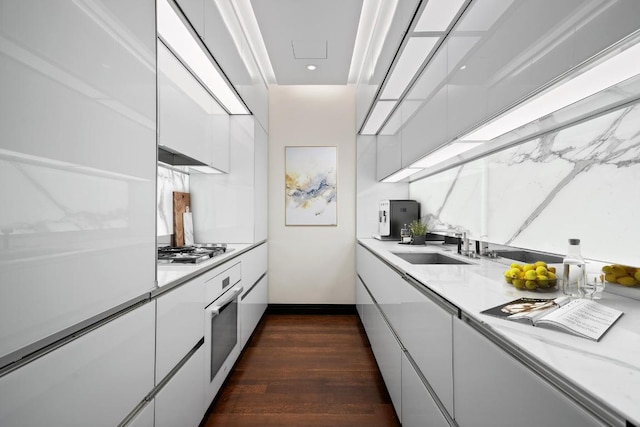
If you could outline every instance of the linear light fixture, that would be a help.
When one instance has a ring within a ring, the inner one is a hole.
[[[411,37],[408,41],[400,55],[387,82],[380,96],[381,99],[399,99],[424,62],[439,39],[438,37]]]
[[[484,144],[481,142],[453,142],[442,147],[410,165],[411,168],[428,168],[457,156],[471,149]]]
[[[445,31],[453,19],[457,14],[465,0],[429,0],[426,6],[423,10],[419,20],[413,31],[422,32],[435,31],[440,32]]]
[[[382,182],[389,183],[393,183],[398,182],[408,177],[409,176],[422,170],[421,168],[406,168],[397,172],[382,180]]]
[[[249,114],[248,110],[227,81],[215,66],[169,2],[165,0],[157,0],[157,21],[158,33],[162,39],[198,77],[230,114]]]
[[[632,77],[640,74],[640,42],[628,48],[622,47],[616,54],[598,62],[591,67],[577,75],[568,77],[531,99],[517,106],[494,120],[463,136],[459,140],[474,141],[488,141],[592,95]]]
[[[390,113],[397,103],[397,101],[378,101],[375,106],[373,110],[369,116],[361,132],[362,135],[375,135],[378,131]]]

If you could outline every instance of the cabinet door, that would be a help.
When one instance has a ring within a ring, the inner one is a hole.
[[[425,426],[434,427],[450,427],[446,418],[442,413],[431,395],[407,357],[403,351],[402,358],[402,427],[421,427]]]
[[[156,383],[160,382],[170,371],[197,343],[204,335],[204,325],[203,320],[205,303],[204,302],[204,277],[198,277],[161,296],[157,299],[156,354]]]
[[[254,165],[254,195],[255,199],[254,204],[254,241],[259,242],[267,239],[268,235],[268,136],[266,132],[259,123],[255,120]]]
[[[0,200],[10,200],[2,210],[2,230],[0,234],[2,287],[0,299],[0,364],[4,364],[2,357],[40,340],[56,341],[51,336],[138,297],[153,288],[155,269],[155,232],[156,132],[155,0],[82,2],[1,0],[0,112]]]
[[[457,319],[454,322],[454,386],[455,418],[460,427],[470,426],[474,427],[549,426],[555,425],[572,426],[605,426],[571,399],[566,396],[461,320]]]
[[[154,304],[149,303],[118,318],[5,376],[0,379],[0,426],[29,426],[50,425],[70,427],[103,426],[114,426],[124,419],[153,388],[154,376],[154,339],[155,313]]]
[[[402,351],[400,345],[382,315],[378,307],[370,297],[365,284],[358,279],[359,294],[361,298],[363,316],[362,319],[364,327],[371,345],[371,348],[399,419],[401,418],[401,355]]]
[[[254,226],[255,222],[254,169],[254,117],[245,115],[235,115],[230,117],[230,174],[191,174],[190,179],[190,189],[194,222],[194,233],[200,241],[209,242],[254,243],[255,237]]]
[[[267,307],[268,299],[268,277],[264,276],[250,291],[242,296],[239,307],[241,319],[240,318],[241,338],[241,346],[243,349],[255,329]]]
[[[213,155],[214,138],[220,138],[220,135],[214,135],[214,116],[227,117],[226,113],[217,103],[209,93],[182,64],[165,45],[158,41],[158,93],[159,117],[158,122],[159,144],[207,164],[212,165]]]
[[[267,244],[264,243],[244,253],[240,257],[242,267],[242,278],[244,285],[245,291],[248,291],[250,287],[254,285],[263,274],[267,272],[268,264],[268,251]]]
[[[368,289],[393,328],[397,331],[400,327],[402,323],[401,298],[401,290],[405,284],[404,280],[398,274],[365,248],[358,244],[356,253],[357,259],[357,271]]]
[[[401,289],[402,299],[402,306],[401,310],[403,318],[402,326],[397,330],[401,341],[449,413],[453,415],[453,344],[452,327],[453,315],[437,304],[409,283],[405,281]]]
[[[155,427],[197,427],[205,414],[204,383],[203,383],[205,360],[204,346],[201,346],[171,379],[159,392],[155,398]]]

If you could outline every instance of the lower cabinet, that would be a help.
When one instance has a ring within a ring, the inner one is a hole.
[[[203,379],[205,362],[204,357],[205,353],[204,346],[201,346],[158,393],[155,397],[155,427],[174,427],[178,426],[191,427],[197,427],[201,421],[205,413],[204,384]]]
[[[402,427],[450,427],[449,423],[440,410],[431,394],[409,360],[405,352],[403,352],[402,357]]]
[[[357,291],[357,295],[362,299],[356,303],[363,305],[363,311],[362,322],[370,342],[372,350],[388,391],[398,418],[402,421],[402,384],[402,375],[401,371],[402,361],[402,348],[387,323],[375,302],[371,297],[362,281],[358,279],[357,286],[361,288]]]
[[[111,427],[117,425],[139,404],[154,386],[154,368],[155,304],[147,303],[74,340],[15,371],[0,378],[0,425],[4,427],[53,425],[66,427],[107,426]]]
[[[565,426],[601,426],[605,425],[571,399],[555,388],[462,320],[456,319],[454,323],[454,384],[455,418],[460,427]]]
[[[268,276],[264,275],[256,284],[245,292],[241,297],[239,305],[240,314],[241,342],[241,349],[245,346],[256,327],[267,307],[268,301]]]

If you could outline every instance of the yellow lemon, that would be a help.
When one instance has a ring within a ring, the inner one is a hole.
[[[546,275],[547,273],[547,268],[543,266],[538,266],[536,269],[536,273],[539,275]]]
[[[521,268],[520,264],[516,263],[512,263],[511,265],[510,263],[510,267],[513,269],[515,268],[519,269]]]
[[[548,271],[547,276],[549,280],[556,280],[557,278],[556,274],[554,272]]]
[[[627,276],[627,273],[624,267],[619,265],[613,265],[611,270],[611,274],[615,275],[617,277],[622,277]]]
[[[537,274],[535,270],[530,270],[524,273],[524,278],[527,280],[536,280],[537,276]]]
[[[527,280],[526,282],[525,280],[525,285],[526,289],[530,290],[534,290],[537,289],[537,285],[536,281],[532,280]]]
[[[610,283],[617,283],[617,278],[613,273],[609,273],[605,275],[605,280]]]
[[[534,267],[538,268],[539,267],[545,267],[546,269],[547,265],[545,262],[541,261],[538,261],[534,263]]]
[[[538,285],[539,287],[546,288],[549,286],[549,280],[547,276],[543,275],[538,275],[537,279]]]
[[[526,272],[527,271],[534,269],[534,266],[530,264],[524,264],[522,267],[522,271]]]
[[[525,286],[525,280],[521,279],[513,279],[513,286],[517,289],[523,289]]]
[[[622,285],[627,286],[633,286],[637,284],[638,283],[635,278],[627,276],[622,276],[624,277],[618,277],[617,282]]]
[[[548,266],[547,269],[549,272],[556,273],[556,268],[552,266]]]
[[[634,275],[634,278],[639,281],[640,281],[640,270],[637,270]]]
[[[608,274],[612,272],[612,266],[610,265],[606,265],[602,267],[602,272],[606,274]]]

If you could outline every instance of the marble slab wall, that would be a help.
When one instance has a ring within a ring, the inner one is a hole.
[[[160,237],[170,236],[173,232],[173,191],[184,192],[189,192],[189,174],[158,164],[157,181],[157,236]]]
[[[471,237],[495,243],[562,254],[566,251],[568,238],[581,238],[583,255],[590,259],[640,266],[640,229],[636,215],[640,196],[640,104],[636,104],[465,164],[410,184],[410,197],[419,201],[431,229],[442,227],[458,227],[469,230]]]

